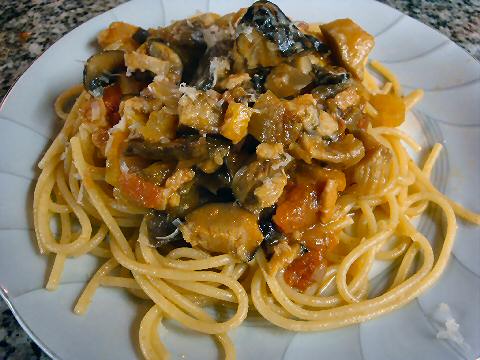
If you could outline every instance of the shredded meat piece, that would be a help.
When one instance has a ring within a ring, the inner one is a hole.
[[[117,127],[125,129],[129,127],[136,123],[143,125],[147,120],[151,112],[157,109],[158,106],[162,104],[156,104],[155,100],[148,99],[140,96],[136,96],[131,98],[124,101],[120,104],[119,113],[121,117],[121,120],[117,126]]]
[[[350,87],[345,90],[337,94],[334,98],[334,100],[339,109],[344,110],[348,108],[353,106],[358,105],[359,101],[360,101],[360,97],[356,91],[354,87]]]
[[[252,212],[257,213],[263,208],[273,205],[278,199],[282,193],[287,180],[284,169],[290,162],[292,158],[287,154],[281,154],[278,158],[269,160],[260,160],[253,161],[247,165],[240,168],[236,173],[232,182],[232,191],[236,198],[241,204]]]
[[[262,143],[257,146],[256,153],[258,157],[258,158],[267,160],[268,159],[276,159],[280,158],[280,155],[284,154],[283,145],[280,143],[269,144],[267,143]]]
[[[263,208],[269,207],[275,204],[282,194],[283,190],[287,183],[287,177],[283,171],[274,174],[272,178],[267,178],[263,181],[262,185],[258,187],[254,190],[254,194],[258,200],[259,206]]]
[[[218,84],[220,88],[230,90],[238,86],[239,86],[243,83],[250,80],[250,75],[247,73],[242,73],[238,74],[232,74],[223,80]]]
[[[213,90],[199,91],[193,100],[190,96],[183,95],[178,103],[179,123],[196,129],[203,133],[218,133],[221,122],[222,108],[219,106],[220,94]]]
[[[298,243],[290,244],[285,240],[279,242],[274,248],[274,253],[268,264],[268,268],[270,275],[274,275],[280,270],[284,268],[294,260],[299,254],[300,246]]]
[[[304,121],[304,127],[306,132],[312,135],[331,137],[335,136],[339,128],[338,123],[330,114],[323,110],[319,110],[316,116],[314,117],[312,122],[308,124]]]
[[[287,145],[295,141],[300,136],[303,126],[301,120],[295,114],[298,109],[292,105],[287,112],[286,105],[287,101],[282,100],[276,97],[272,92],[268,91],[260,96],[254,106],[256,112],[252,114],[251,120],[249,124],[249,133],[255,137],[258,141],[268,143],[281,143]]]
[[[338,130],[338,125],[334,119],[328,114],[320,109],[316,99],[310,94],[305,94],[297,97],[291,100],[282,100],[276,97],[272,92],[268,91],[261,95],[254,106],[255,111],[252,115],[249,125],[249,133],[253,135],[258,141],[266,143],[281,143],[287,146],[296,141],[305,133],[321,136],[332,135]]]

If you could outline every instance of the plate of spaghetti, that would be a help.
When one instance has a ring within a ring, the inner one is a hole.
[[[218,2],[133,0],[83,24],[46,51],[15,84],[0,108],[1,137],[0,174],[2,181],[0,224],[0,292],[25,330],[54,359],[280,358],[391,359],[473,359],[480,355],[479,175],[480,171],[480,65],[445,37],[390,8],[374,2],[296,1]]]

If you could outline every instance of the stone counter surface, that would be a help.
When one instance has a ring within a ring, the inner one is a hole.
[[[0,0],[0,100],[16,80],[39,55],[62,36],[87,20],[126,1],[123,0],[105,0],[101,1],[89,0],[80,1],[64,0],[49,1],[43,0],[24,0],[20,1]],[[476,59],[480,59],[480,0],[381,0],[385,3],[441,32],[473,55]],[[8,360],[19,359],[49,359],[46,355],[32,342],[18,324],[4,302],[0,299],[0,359]]]

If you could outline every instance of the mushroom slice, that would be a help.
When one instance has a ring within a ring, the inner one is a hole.
[[[102,96],[104,88],[113,84],[118,80],[119,76],[125,72],[124,52],[120,50],[106,50],[92,56],[88,59],[84,68],[83,79],[84,88],[92,95],[96,97]]]
[[[146,213],[146,221],[150,245],[157,248],[161,248],[168,244],[176,243],[184,246],[187,245],[183,240],[180,232],[175,225],[175,221],[171,215],[168,212],[152,209]]]
[[[268,1],[257,1],[248,8],[245,14],[240,21],[239,24],[243,26],[250,26],[254,28],[268,40],[274,43],[278,49],[281,56],[286,57],[308,50],[312,50],[326,54],[329,50],[327,46],[314,36],[305,34],[299,30],[297,26],[282,12],[278,6]]]
[[[365,149],[361,141],[357,139],[351,134],[349,134],[337,141],[329,143],[320,136],[305,134],[300,138],[299,142],[291,144],[289,148],[290,152],[295,158],[303,160],[308,164],[312,164],[312,159],[323,161],[329,164],[334,164],[338,167],[344,168],[352,166],[359,162],[365,156]]]
[[[126,67],[124,58],[125,52],[122,50],[106,50],[92,56],[88,59],[84,69],[83,80],[84,88],[92,95],[96,97],[102,96],[105,88],[114,84],[119,84],[122,95],[138,95],[141,90],[146,87],[153,77],[151,74],[135,72],[130,76],[126,76]]]
[[[196,136],[190,136],[186,137],[181,137],[169,142],[159,142],[153,143],[139,139],[134,139],[130,140],[125,153],[129,156],[136,155],[147,159],[166,162],[183,160],[184,161],[193,160],[202,161],[208,158],[208,148],[205,138],[199,138]]]
[[[180,80],[183,67],[181,59],[179,55],[170,47],[159,39],[154,38],[147,40],[147,54],[154,57],[170,63],[170,72],[176,74],[176,78]]]
[[[139,156],[146,159],[165,162],[182,161],[200,165],[203,162],[211,159],[220,163],[218,167],[223,164],[223,157],[229,154],[230,149],[230,145],[226,140],[209,136],[207,137],[199,137],[196,135],[190,135],[177,138],[168,142],[149,142],[142,139],[131,139],[125,151],[126,156]],[[215,159],[219,154],[222,159]]]
[[[183,235],[184,239],[194,247],[199,247],[214,253],[231,254],[237,257],[242,261],[246,262],[251,260],[263,239],[263,235],[258,225],[256,216],[244,209],[232,203],[211,203],[198,208],[187,215],[184,224],[180,225],[180,229]]]

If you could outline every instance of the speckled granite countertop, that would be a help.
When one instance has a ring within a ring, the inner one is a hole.
[[[18,1],[0,0],[0,100],[15,81],[26,69],[46,48],[75,27],[93,17],[115,6],[125,2],[125,0],[106,0],[99,2],[92,0],[59,0],[55,1],[39,0],[24,0]],[[480,59],[480,0],[380,0],[383,2],[438,30],[472,54],[475,58]],[[0,359],[44,359],[48,358],[28,337],[18,324],[4,302],[0,299]]]

